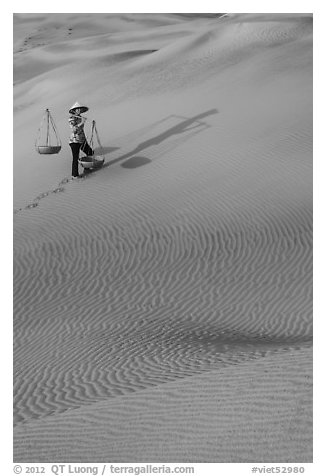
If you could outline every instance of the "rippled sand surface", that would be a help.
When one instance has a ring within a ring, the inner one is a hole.
[[[14,25],[14,141],[14,455],[16,461],[67,461],[312,462],[312,18],[308,15],[277,14],[213,16],[194,16],[170,14],[92,15],[87,23],[80,14],[16,15]],[[88,126],[95,117],[106,161],[103,168],[75,181],[70,180],[71,157],[68,142],[67,110],[77,100],[90,106]],[[58,156],[40,156],[33,150],[33,141],[45,107],[51,108],[64,146]]]

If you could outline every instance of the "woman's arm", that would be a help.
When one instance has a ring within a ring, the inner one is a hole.
[[[72,130],[75,133],[79,132],[81,128],[83,128],[86,118],[78,117],[74,116],[69,118],[69,123]]]

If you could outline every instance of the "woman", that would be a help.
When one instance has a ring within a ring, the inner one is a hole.
[[[74,178],[79,177],[78,168],[79,153],[81,149],[88,157],[94,154],[94,152],[87,142],[84,130],[84,125],[86,121],[85,117],[81,116],[81,113],[88,111],[88,107],[82,106],[77,102],[69,110],[70,115],[69,119],[69,123],[72,130],[69,143],[72,151],[72,177]]]

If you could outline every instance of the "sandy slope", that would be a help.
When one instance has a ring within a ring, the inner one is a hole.
[[[78,15],[15,18],[14,214],[15,459],[26,461],[151,461],[312,461],[311,422],[312,248],[312,18],[302,15],[233,15],[221,18],[180,15],[93,16],[87,24]],[[76,99],[90,106],[89,118],[96,118],[106,160],[104,168],[76,182],[69,181],[71,161],[68,144],[67,109]],[[32,147],[44,108],[51,108],[64,146],[59,156],[39,156]]]

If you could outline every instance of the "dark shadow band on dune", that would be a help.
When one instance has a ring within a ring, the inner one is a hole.
[[[36,385],[48,395],[42,406],[38,405],[36,396],[24,392],[24,384],[20,393],[16,393],[14,401],[14,428],[30,422],[102,401],[159,386],[175,381],[240,364],[261,359],[273,355],[290,351],[295,352],[305,348],[311,348],[312,338],[265,338],[245,335],[237,331],[227,331],[219,334],[202,329],[188,331],[184,329],[180,332],[172,327],[170,331],[148,329],[147,333],[140,331],[130,336],[122,335],[114,340],[115,344],[120,346],[125,358],[123,371],[121,371],[121,354],[114,358],[108,353],[101,366],[92,376],[82,367],[64,372],[64,378],[57,380],[55,374],[45,372]],[[98,350],[98,346],[108,345],[109,341],[107,335],[103,335],[92,348],[93,358]],[[138,346],[145,350],[139,362],[135,364],[133,349]]]
[[[117,61],[123,61],[131,59],[137,57],[154,53],[158,50],[154,49],[147,49],[149,50],[143,49],[145,50],[131,50],[110,55],[106,58],[111,59],[113,59]]]

